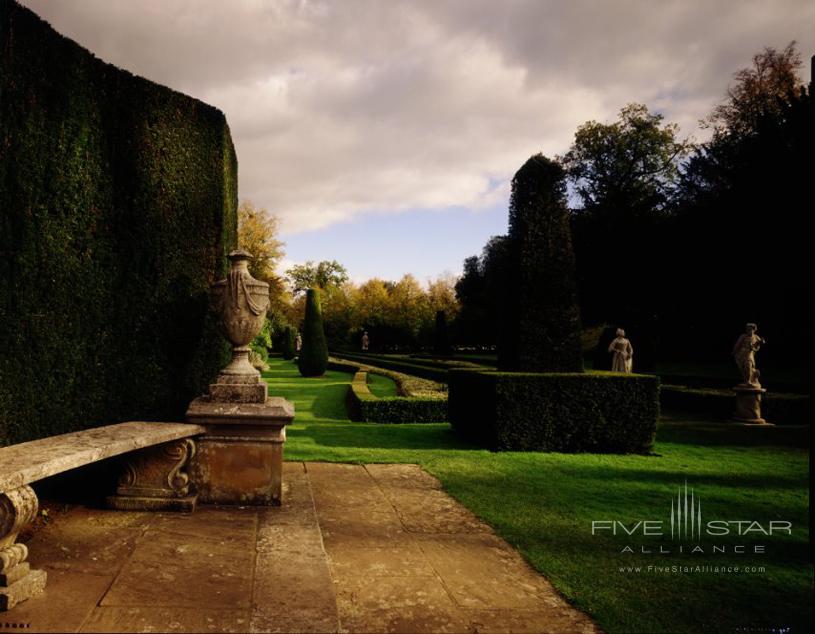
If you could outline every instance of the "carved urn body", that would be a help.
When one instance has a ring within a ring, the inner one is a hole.
[[[248,262],[253,256],[247,252],[240,249],[229,253],[228,257],[231,263],[231,268],[227,277],[211,285],[211,292],[213,307],[220,317],[220,321],[225,335],[232,345],[233,351],[232,361],[221,371],[221,378],[234,377],[236,383],[244,382],[241,378],[256,377],[260,375],[249,361],[249,344],[262,329],[269,304],[269,285],[252,277],[248,270]]]

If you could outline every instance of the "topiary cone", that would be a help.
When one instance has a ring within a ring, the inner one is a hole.
[[[308,289],[306,298],[305,315],[302,336],[302,345],[298,360],[298,367],[302,376],[307,377],[321,376],[325,373],[328,363],[328,350],[325,337],[319,295],[315,289]]]
[[[284,360],[291,360],[296,356],[295,335],[294,329],[290,326],[286,326],[283,333],[282,342],[282,351]]]

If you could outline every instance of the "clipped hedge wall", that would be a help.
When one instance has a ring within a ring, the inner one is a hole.
[[[652,447],[659,415],[659,380],[655,377],[635,374],[597,373],[516,373],[492,371],[451,370],[449,388],[449,417],[454,430],[466,437],[492,449],[535,451],[645,453]]]
[[[380,398],[371,393],[368,387],[366,371],[357,371],[354,376],[347,392],[346,403],[349,416],[353,421],[395,424],[414,423],[428,423],[443,422],[447,420],[447,400],[443,399],[427,397],[392,397]]]
[[[705,415],[724,420],[732,419],[735,407],[735,396],[732,390],[724,390],[709,388],[694,388],[676,385],[663,385],[661,389],[661,404],[663,408]],[[813,421],[811,399],[806,395],[769,392],[762,396],[762,416],[770,423],[782,425],[810,425]]]
[[[227,347],[208,308],[208,286],[226,272],[225,254],[236,245],[237,163],[225,115],[211,106],[102,62],[12,0],[0,0],[0,443],[10,443],[128,419],[182,419],[187,403],[200,393],[227,360]]]

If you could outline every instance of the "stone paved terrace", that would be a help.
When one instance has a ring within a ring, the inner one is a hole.
[[[284,504],[281,508],[233,507],[201,507],[193,514],[122,512],[76,507],[36,534],[29,543],[31,565],[48,571],[49,581],[45,594],[0,615],[0,630],[25,627],[25,631],[154,632],[596,632],[596,624],[569,604],[509,546],[488,527],[442,491],[438,481],[414,465],[355,465],[291,462],[284,465]]]

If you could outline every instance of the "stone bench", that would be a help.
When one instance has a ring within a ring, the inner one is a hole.
[[[192,438],[205,432],[205,428],[196,424],[153,422],[125,422],[41,439],[0,448],[0,611],[11,609],[15,604],[41,592],[46,584],[46,571],[31,570],[26,560],[28,552],[26,545],[15,543],[19,532],[37,516],[38,500],[30,483],[104,459],[124,454],[128,454],[115,496],[108,497],[108,505],[116,509],[195,510],[196,496],[189,491],[189,477],[183,470],[196,451]]]

